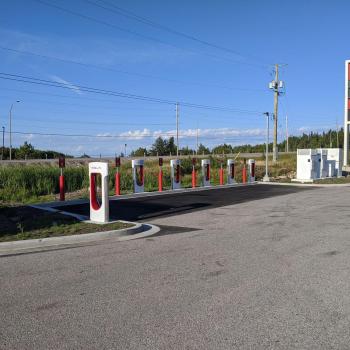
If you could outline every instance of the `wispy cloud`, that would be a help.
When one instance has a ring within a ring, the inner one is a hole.
[[[72,83],[62,78],[55,75],[50,75],[50,78],[56,82],[66,85],[66,86],[77,94],[79,95],[83,95],[83,94],[79,88]]]

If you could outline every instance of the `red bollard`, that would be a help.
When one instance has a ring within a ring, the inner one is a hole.
[[[64,175],[60,175],[59,179],[59,183],[60,197],[60,201],[65,201],[65,197],[64,182]]]
[[[163,188],[163,174],[162,170],[163,162],[163,158],[159,158],[159,165],[158,182],[158,188],[159,192],[162,192]]]
[[[120,195],[120,174],[118,170],[115,175],[115,195]]]
[[[219,179],[220,185],[223,185],[224,183],[224,171],[222,167],[221,167],[219,171]]]
[[[247,179],[246,165],[244,164],[242,172],[242,182],[245,183],[246,183]]]
[[[158,176],[158,182],[159,192],[162,192],[163,188],[163,173],[161,168],[160,168]]]
[[[196,172],[194,168],[193,167],[192,174],[192,188],[195,188],[196,186]]]

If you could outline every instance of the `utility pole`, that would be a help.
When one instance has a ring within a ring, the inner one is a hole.
[[[199,140],[199,134],[198,123],[197,121],[197,125],[196,140],[196,155],[198,154]]]
[[[177,153],[177,158],[179,155],[179,105],[177,101],[176,106],[176,137]]]
[[[2,158],[1,158],[3,161],[4,157],[4,140],[5,132],[5,128],[6,127],[2,126]]]
[[[288,127],[288,117],[286,114],[286,153],[290,152],[289,151],[289,142]]]
[[[268,148],[269,142],[269,118],[270,114],[269,112],[265,112],[264,115],[266,115],[266,141],[265,160],[265,174],[263,178],[263,182],[269,182],[270,180],[268,174],[268,160],[269,152]]]
[[[336,126],[337,140],[337,148],[339,148],[339,136],[338,121],[338,117],[336,120]]]
[[[9,159],[12,160],[12,111],[14,104],[15,103],[12,103],[10,108],[9,117],[9,123],[10,139],[10,146]],[[18,103],[21,101],[17,100],[16,103]]]
[[[273,90],[274,92],[274,127],[273,148],[273,160],[274,164],[277,160],[278,156],[277,142],[278,122],[278,98],[281,92],[279,88],[283,88],[283,82],[279,80],[279,64],[275,64],[275,77],[273,81],[269,84],[269,88]]]

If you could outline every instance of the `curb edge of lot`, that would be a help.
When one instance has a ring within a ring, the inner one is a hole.
[[[68,236],[50,237],[38,239],[20,240],[0,243],[0,257],[4,255],[15,254],[23,252],[27,253],[28,252],[35,251],[39,249],[47,248],[68,247],[76,244],[97,242],[109,239],[115,239],[115,241],[125,241],[152,236],[160,231],[159,227],[151,224],[122,221],[122,222],[134,224],[135,226],[123,229],[88,233],[72,235]]]

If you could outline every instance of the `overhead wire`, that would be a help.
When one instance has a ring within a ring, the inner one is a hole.
[[[132,30],[127,29],[105,21],[68,9],[42,0],[32,0],[42,4],[70,14],[99,24],[125,32],[129,34],[137,36],[151,41],[160,43],[164,45],[179,48],[182,50],[196,53],[196,51],[186,48],[180,47],[176,45],[163,41],[162,40],[145,35]],[[205,55],[213,58],[226,61],[237,64],[243,64],[251,66],[265,69],[267,67],[251,63],[234,60],[227,58],[218,56],[214,54],[210,54],[205,52],[201,52],[201,55]]]
[[[115,4],[105,0],[100,0],[98,4],[97,1],[85,0],[85,2],[103,9],[123,16],[137,21],[142,23],[156,28],[161,29],[175,35],[183,37],[190,40],[204,45],[213,48],[232,54],[239,56],[243,58],[250,57],[256,60],[260,61],[261,60],[250,55],[244,54],[230,48],[207,41],[190,34],[183,32],[158,23],[142,16],[136,14],[128,10],[126,10]],[[111,7],[108,7],[101,5],[101,2]]]
[[[59,82],[20,75],[0,72],[0,79],[2,79],[20,82],[53,87],[67,89],[75,91],[86,92],[106,95],[138,100],[163,104],[175,105],[178,103],[183,106],[187,107],[203,109],[216,110],[221,111],[219,110],[256,114],[262,114],[262,111],[246,110],[245,109],[206,105],[182,101],[159,98],[133,94],[125,92],[108,90],[84,86],[73,83],[68,84]]]
[[[174,83],[201,86],[213,87],[222,89],[227,90],[244,91],[249,92],[266,92],[269,90],[259,89],[241,88],[226,86],[214,83],[200,82],[187,81],[176,79],[166,78],[147,74],[135,72],[131,72],[127,71],[99,65],[86,63],[78,61],[51,56],[35,53],[30,51],[26,51],[2,46],[0,46],[0,49],[4,51],[22,54],[23,55],[28,55],[41,58],[43,59],[60,61],[60,62],[98,69],[100,69],[123,74],[135,76],[160,80],[169,82]]]

